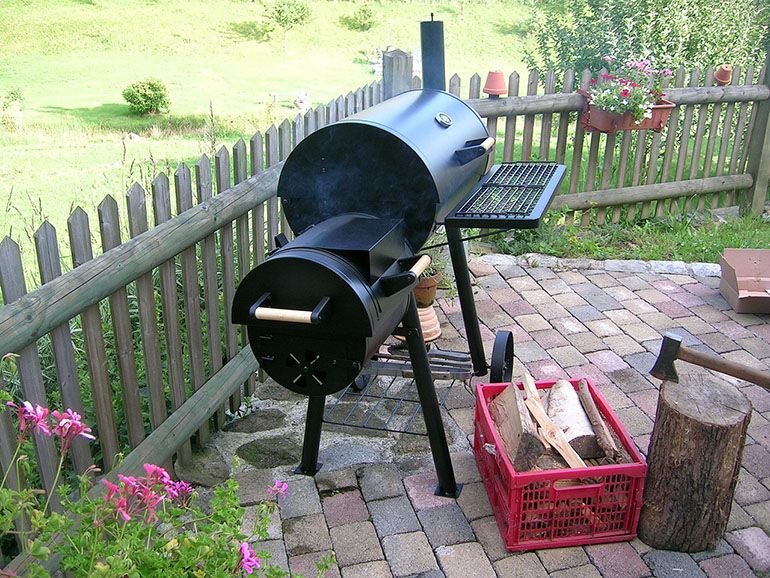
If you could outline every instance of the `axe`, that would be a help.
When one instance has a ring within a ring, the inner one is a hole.
[[[664,336],[658,357],[650,371],[651,375],[659,379],[678,382],[679,378],[673,362],[678,359],[750,382],[770,390],[770,374],[746,366],[738,363],[726,360],[718,356],[707,354],[682,345],[682,338],[668,331]]]

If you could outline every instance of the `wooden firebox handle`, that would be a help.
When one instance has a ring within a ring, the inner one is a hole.
[[[415,276],[418,277],[429,267],[432,261],[431,257],[428,255],[421,255],[420,257],[410,269],[410,272],[414,273]]]
[[[330,301],[329,297],[322,297],[317,306],[312,311],[275,308],[260,306],[264,302],[269,298],[269,294],[264,294],[252,307],[250,313],[255,320],[286,322],[305,324],[318,324],[324,319],[328,305]]]
[[[483,148],[485,151],[490,152],[494,146],[496,141],[496,139],[495,138],[490,136],[483,141],[481,142],[479,146]]]

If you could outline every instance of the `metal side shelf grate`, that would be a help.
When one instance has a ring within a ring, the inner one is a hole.
[[[356,428],[427,436],[425,424],[414,379],[394,376],[370,376],[365,386],[360,391],[354,383],[328,399],[325,409],[324,423]],[[444,406],[453,388],[459,383],[461,388],[466,382],[459,380],[435,380],[434,384],[440,406]]]

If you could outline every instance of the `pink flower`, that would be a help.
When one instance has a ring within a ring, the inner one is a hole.
[[[616,77],[617,76],[605,73],[602,73],[600,76],[602,80],[614,80]]]
[[[625,88],[623,89],[621,89],[620,94],[621,97],[626,98],[630,96],[631,95],[631,91],[629,89]]]
[[[171,481],[170,476],[164,468],[153,464],[149,464],[145,463],[143,467],[147,475],[147,481],[149,485],[157,484],[168,485]]]
[[[252,549],[247,542],[242,542],[239,549],[241,557],[239,564],[242,569],[248,574],[252,574],[253,570],[260,568],[261,560],[257,557]]]
[[[288,484],[279,480],[276,480],[273,486],[267,489],[268,494],[278,497],[282,498],[286,498],[288,494]]]
[[[671,69],[667,68],[662,71],[662,72],[663,75],[667,76],[671,76],[673,75],[673,71]]]
[[[33,405],[28,401],[23,401],[20,406],[12,402],[7,402],[6,406],[15,408],[19,422],[19,430],[22,435],[26,433],[28,429],[32,430],[36,429],[47,436],[51,434],[47,421],[49,410],[37,404]]]
[[[606,55],[601,58],[604,62],[611,63],[615,62],[616,59],[617,58],[611,55]]]
[[[50,413],[56,422],[52,429],[53,434],[60,437],[62,441],[62,453],[66,452],[69,446],[75,438],[79,436],[87,439],[94,440],[95,438],[91,433],[91,429],[84,424],[80,415],[70,409],[66,409],[64,412],[54,411]]]
[[[593,86],[594,85],[595,85],[597,81],[595,80],[597,79],[592,78],[591,80],[590,78],[589,84]]]
[[[107,487],[107,493],[104,497],[104,501],[110,501],[113,497],[119,491],[119,487],[115,484],[104,478],[101,482],[103,486]]]
[[[186,504],[187,500],[193,491],[193,487],[189,483],[182,481],[173,482],[173,481],[166,485],[166,490],[172,500],[179,500],[183,505]]]

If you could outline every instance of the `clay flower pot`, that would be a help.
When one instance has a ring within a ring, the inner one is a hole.
[[[720,86],[724,86],[730,84],[732,80],[733,69],[732,65],[728,64],[721,64],[715,71],[713,77],[716,83]]]
[[[662,99],[652,107],[652,118],[646,118],[636,124],[629,113],[621,114],[600,109],[591,104],[588,105],[588,114],[583,114],[581,118],[584,130],[609,133],[624,130],[653,130],[659,132],[664,128],[672,111],[676,105],[669,101]]]
[[[438,272],[433,275],[428,277],[421,277],[417,284],[413,290],[416,302],[418,308],[428,307],[432,305],[435,300],[437,290],[437,286],[442,276]]]

